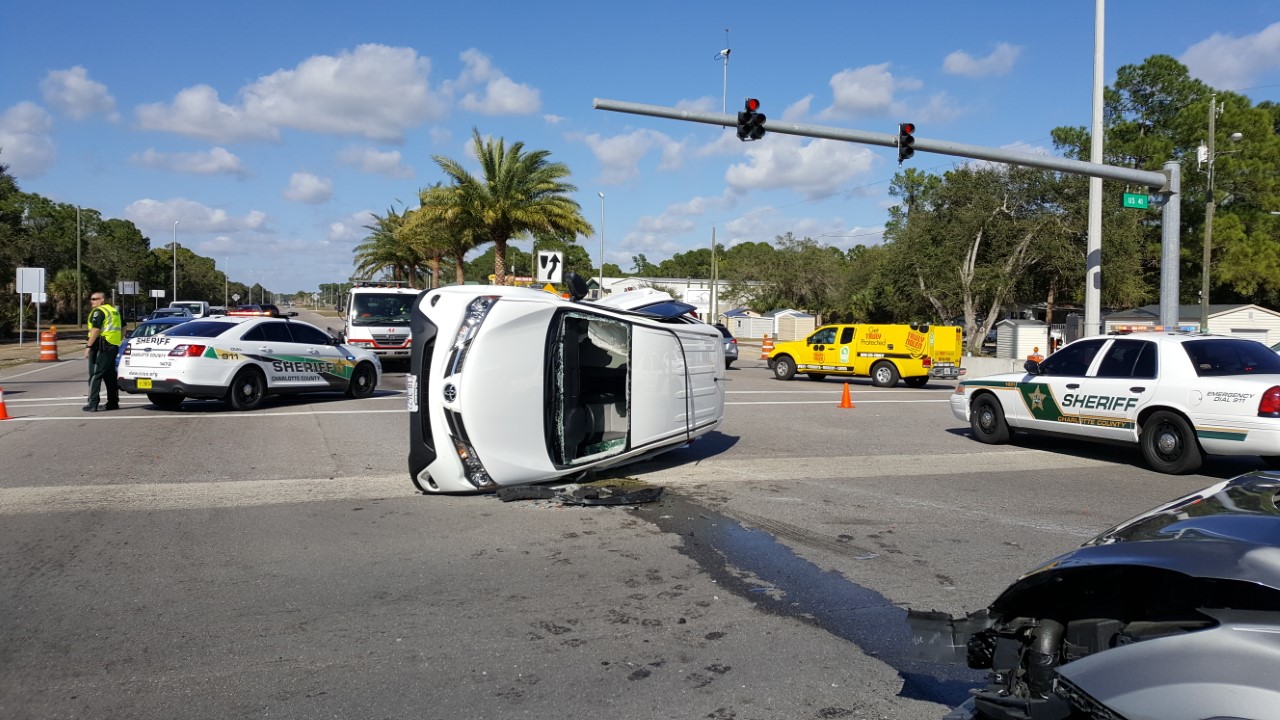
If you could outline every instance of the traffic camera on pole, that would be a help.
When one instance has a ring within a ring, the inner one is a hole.
[[[758,112],[760,105],[760,100],[753,98],[746,98],[744,110],[739,112],[737,118],[737,135],[740,140],[744,141],[761,139],[765,133],[764,124],[767,116]]]
[[[900,165],[905,160],[910,159],[914,154],[913,146],[915,141],[913,135],[915,128],[914,123],[900,123],[899,127],[898,144],[898,161]]]

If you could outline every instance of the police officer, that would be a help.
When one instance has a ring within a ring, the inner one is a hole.
[[[123,339],[122,319],[119,311],[105,301],[105,295],[99,291],[91,295],[92,309],[89,316],[89,334],[85,347],[90,369],[88,403],[81,409],[87,412],[119,409],[119,395],[115,363],[116,356]],[[100,408],[100,388],[105,380],[107,403]]]

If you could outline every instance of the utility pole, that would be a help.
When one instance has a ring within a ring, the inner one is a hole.
[[[1207,149],[1207,197],[1205,215],[1202,267],[1200,333],[1209,333],[1208,326],[1212,240],[1212,229],[1215,207],[1214,173],[1215,153],[1216,118],[1218,107],[1215,94],[1211,94],[1209,106]]]

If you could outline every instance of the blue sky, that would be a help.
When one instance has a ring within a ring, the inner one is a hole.
[[[891,134],[902,120],[917,124],[917,136],[988,146],[1049,150],[1051,128],[1090,122],[1094,2],[735,2],[556,3],[294,2],[49,2],[4,4],[0,18],[0,155],[24,190],[131,220],[159,247],[173,238],[212,258],[236,280],[288,293],[348,279],[352,272],[352,249],[367,233],[368,213],[417,204],[418,189],[443,179],[431,156],[449,156],[475,168],[468,151],[472,130],[549,152],[569,167],[585,217],[598,228],[603,211],[606,260],[629,270],[638,253],[653,262],[711,242],[769,241],[787,231],[841,247],[879,243],[897,157],[892,149],[774,135],[750,144],[715,126],[592,110],[595,97],[719,112],[725,71],[717,52],[730,47],[727,101],[733,113],[747,96],[760,98],[767,116]],[[1113,83],[1116,69],[1161,52],[1181,59],[1202,81],[1261,100],[1280,100],[1280,1],[1112,3],[1106,8],[1106,83]],[[919,152],[910,165],[940,173],[955,160]],[[595,261],[601,239],[580,239]]]

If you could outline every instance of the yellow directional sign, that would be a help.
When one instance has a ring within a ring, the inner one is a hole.
[[[552,284],[548,283],[548,284],[544,285],[542,289],[547,292],[555,294],[557,289]]]

